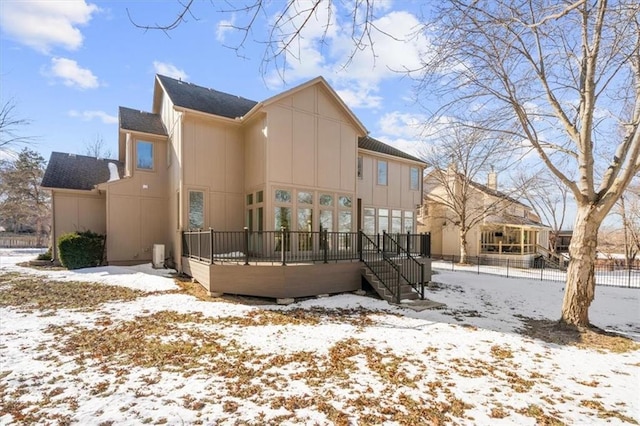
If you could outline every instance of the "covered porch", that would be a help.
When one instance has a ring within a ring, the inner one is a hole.
[[[538,253],[538,246],[542,245],[546,245],[542,240],[545,236],[545,228],[538,226],[526,224],[497,224],[486,224],[481,227],[480,238],[480,254],[491,256],[531,256]]]

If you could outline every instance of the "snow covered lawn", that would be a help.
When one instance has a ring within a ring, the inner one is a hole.
[[[586,348],[579,342],[552,343],[530,337],[522,330],[559,316],[562,294],[562,284],[443,271],[433,277],[438,284],[427,297],[447,304],[446,309],[417,312],[368,297],[348,294],[304,301],[285,307],[266,304],[249,304],[233,299],[201,300],[184,291],[163,271],[153,271],[149,266],[96,268],[71,272],[62,270],[43,271],[16,266],[34,254],[0,249],[0,424],[273,424],[482,424],[638,424],[640,420],[640,351],[628,340],[620,339],[622,352]],[[640,290],[598,287],[591,311],[592,323],[640,342]]]

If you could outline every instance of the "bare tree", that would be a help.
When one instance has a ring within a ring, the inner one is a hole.
[[[240,57],[247,42],[254,42],[264,46],[263,56],[261,62],[261,71],[264,76],[271,66],[277,71],[281,79],[285,80],[285,70],[289,60],[300,60],[301,43],[305,38],[305,29],[312,27],[321,33],[318,43],[323,47],[331,27],[337,26],[336,19],[338,15],[342,18],[340,27],[349,33],[352,46],[343,66],[347,66],[354,58],[357,52],[368,50],[375,57],[374,35],[377,33],[394,38],[375,24],[375,4],[384,2],[374,0],[358,1],[351,4],[330,0],[289,0],[282,2],[272,2],[264,0],[248,0],[244,2],[224,2],[225,6],[217,9],[219,14],[232,17],[225,26],[240,35],[233,43],[224,45],[234,50]],[[190,21],[198,19],[195,9],[197,5],[193,0],[184,1],[178,0],[176,4],[176,14],[164,22],[151,24],[135,17],[127,10],[130,21],[135,26],[146,31],[155,30],[167,33]],[[254,29],[260,19],[266,21],[266,33],[257,33]]]
[[[551,227],[549,238],[549,250],[555,253],[557,248],[560,232],[564,229],[569,198],[569,188],[563,184],[553,175],[549,171],[544,171],[531,176],[526,173],[521,173],[516,180],[523,188],[523,196],[536,214],[543,222]]]
[[[632,188],[630,187],[618,201],[618,207],[616,212],[622,219],[623,245],[624,254],[627,267],[629,267],[634,263],[637,256],[640,252],[640,186],[635,186]]]
[[[84,143],[84,152],[86,155],[98,158],[110,158],[112,154],[111,150],[107,147],[103,137],[99,134],[97,134],[94,140]]]
[[[510,153],[509,144],[505,142],[505,137],[494,137],[486,131],[476,128],[453,126],[439,137],[437,144],[425,149],[423,159],[431,166],[424,180],[424,187],[429,221],[438,220],[450,221],[457,228],[460,248],[460,263],[467,263],[468,247],[467,234],[474,227],[495,216],[502,216],[507,209],[518,202],[511,197],[522,191],[513,189],[506,192],[497,191],[497,173],[508,169]],[[492,175],[495,184],[493,188],[479,183],[480,179]]]
[[[20,136],[19,129],[29,124],[30,120],[16,117],[16,104],[14,100],[10,99],[2,104],[0,108],[0,151],[6,151],[13,147],[30,143],[32,138],[28,136]]]
[[[576,199],[577,211],[570,248],[570,257],[561,316],[561,323],[589,327],[588,309],[595,295],[594,269],[598,228],[632,179],[640,170],[640,2],[628,0],[609,2],[605,0],[565,2],[538,0],[513,1],[509,0],[448,0],[440,10],[434,26],[425,28],[432,36],[433,46],[426,57],[420,88],[421,92],[444,100],[438,114],[458,117],[462,121],[481,122],[483,128],[515,136],[533,150],[544,164]],[[625,129],[622,138],[616,133],[619,128]]]

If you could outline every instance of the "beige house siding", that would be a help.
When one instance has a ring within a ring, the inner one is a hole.
[[[153,244],[163,244],[170,247],[167,204],[168,198],[167,142],[165,137],[128,132],[126,136],[131,176],[100,185],[100,189],[105,189],[107,194],[106,213],[107,249],[107,261],[112,264],[151,261]],[[136,144],[139,140],[153,143],[153,170],[136,169]]]
[[[58,259],[57,241],[61,235],[71,232],[82,231],[90,231],[102,234],[106,234],[106,198],[104,194],[94,191],[52,190],[52,202],[53,224],[52,234],[53,258]]]

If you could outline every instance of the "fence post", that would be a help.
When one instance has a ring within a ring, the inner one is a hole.
[[[454,271],[455,259],[455,255],[452,255],[451,257],[452,267],[452,271]]]
[[[359,258],[360,262],[363,262],[363,249],[364,245],[362,239],[363,241],[363,231],[361,230],[358,231],[359,247]]]
[[[196,232],[198,232],[198,260],[202,261],[201,252],[201,230],[200,230]]]
[[[244,239],[243,243],[244,249],[243,249],[245,256],[245,261],[244,265],[247,266],[249,265],[249,231],[248,227],[244,227]]]
[[[628,287],[631,288],[631,275],[632,266],[630,261],[628,264]]]
[[[425,296],[424,284],[425,272],[425,267],[424,263],[421,263],[421,299],[424,300]]]
[[[541,282],[543,279],[545,265],[546,263],[544,258],[540,259],[542,260],[541,269]]]
[[[281,263],[284,267],[286,264],[286,257],[285,253],[286,249],[285,234],[285,228],[283,225],[281,228]]]
[[[382,249],[383,253],[386,253],[387,251],[386,243],[387,239],[386,236],[386,232],[387,231],[383,230],[382,237]]]
[[[410,231],[407,231],[407,241],[406,250],[409,255],[411,253],[410,249],[411,237]]]
[[[477,256],[477,273],[480,274],[480,256]]]
[[[326,265],[328,262],[328,232],[326,229],[322,231],[322,235],[321,238],[323,238],[324,242],[323,246],[324,248],[323,252],[324,262]]]
[[[401,300],[401,275],[400,268],[398,268],[397,271],[397,275],[396,294],[397,294],[396,299],[396,303],[399,304],[400,304]]]
[[[507,267],[506,272],[506,276],[508,279],[509,275],[509,258],[505,259],[507,260],[506,265]]]
[[[213,258],[214,244],[213,242],[214,232],[213,228],[210,228],[209,235],[209,245],[210,251],[209,260],[210,264],[213,264]],[[200,231],[199,234],[201,233]]]

